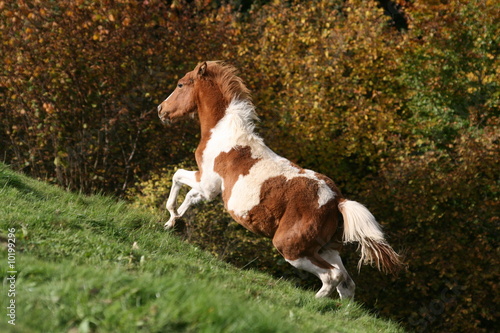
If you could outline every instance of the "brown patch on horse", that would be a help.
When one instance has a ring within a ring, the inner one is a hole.
[[[225,203],[228,201],[231,196],[232,190],[234,185],[240,176],[248,175],[249,171],[253,165],[259,161],[259,159],[253,159],[251,149],[248,145],[244,147],[236,146],[229,151],[220,153],[214,160],[214,171],[223,177],[224,183],[224,189],[222,196]]]
[[[195,90],[200,101],[198,103],[198,115],[201,127],[202,140],[204,136],[209,139],[211,131],[224,116],[229,103],[224,100],[222,92],[217,88],[217,84],[213,81],[200,79],[200,80],[195,81]]]
[[[317,265],[323,268],[324,262],[318,255],[319,250],[328,244],[332,239],[337,231],[338,219],[337,196],[319,208],[317,208],[318,196],[319,182],[305,177],[297,177],[289,181],[288,189],[285,196],[287,203],[287,207],[285,213],[273,238],[273,243],[282,253],[288,260],[295,260],[302,257],[312,257],[316,258]]]
[[[259,204],[252,208],[245,217],[238,216],[230,211],[231,214],[235,220],[248,229],[255,233],[269,238],[273,237],[285,212],[286,208],[284,197],[287,188],[282,186],[287,183],[286,177],[282,176],[278,176],[269,179],[262,183],[260,190],[260,200]]]
[[[249,211],[247,216],[242,217],[230,212],[234,219],[248,229],[256,233],[273,239],[273,243],[278,250],[286,259],[293,260],[303,257],[310,257],[317,266],[324,268],[332,267],[318,255],[319,250],[328,246],[338,238],[337,231],[339,211],[337,207],[338,197],[319,208],[315,203],[319,201],[318,192],[320,184],[317,180],[306,177],[296,177],[288,180],[285,176],[277,176],[267,180],[262,184],[260,194],[260,203]],[[331,189],[335,191],[336,187]]]

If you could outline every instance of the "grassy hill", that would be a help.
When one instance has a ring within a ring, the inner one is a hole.
[[[313,292],[301,291],[285,281],[279,281],[263,273],[237,269],[182,241],[172,233],[164,231],[159,216],[132,208],[125,203],[105,196],[87,196],[71,193],[21,175],[0,164],[0,259],[3,284],[1,289],[2,311],[0,325],[0,332],[286,332],[403,332],[399,325],[374,317],[356,303],[330,299],[315,300]],[[13,319],[7,316],[11,300],[15,301],[15,327],[7,322]],[[15,246],[8,250],[15,238]],[[8,278],[15,274],[15,282]]]

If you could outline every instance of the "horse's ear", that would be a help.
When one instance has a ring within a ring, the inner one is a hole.
[[[199,77],[201,77],[205,75],[206,74],[207,64],[208,63],[204,62],[203,63],[200,67],[197,74],[198,74]]]

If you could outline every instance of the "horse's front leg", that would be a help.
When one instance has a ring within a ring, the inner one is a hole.
[[[175,173],[172,179],[172,186],[166,205],[166,207],[170,214],[170,218],[167,223],[164,224],[165,228],[171,228],[175,225],[175,220],[183,215],[192,204],[198,202],[202,199],[201,191],[199,182],[196,181],[196,171],[190,171],[179,169]],[[192,188],[188,193],[184,201],[177,211],[177,199],[180,189],[184,184]]]

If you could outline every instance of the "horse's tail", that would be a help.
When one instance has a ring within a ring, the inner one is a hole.
[[[344,242],[358,242],[361,253],[361,257],[358,264],[358,270],[363,263],[374,265],[380,270],[386,273],[397,273],[403,266],[399,256],[386,241],[380,226],[374,217],[367,208],[358,202],[345,199],[339,203],[338,207],[344,218],[344,231],[343,238]]]

